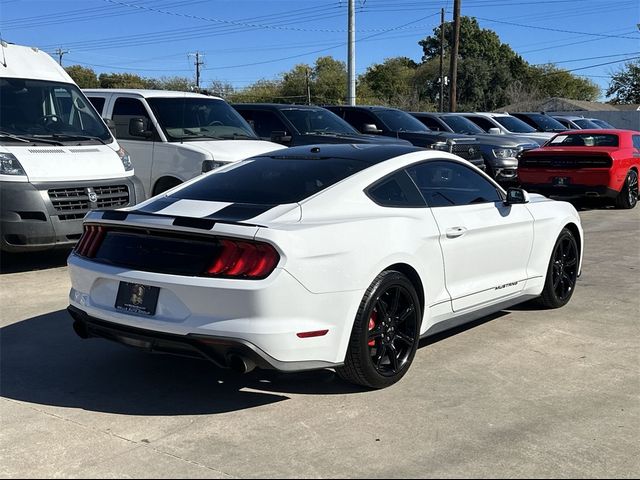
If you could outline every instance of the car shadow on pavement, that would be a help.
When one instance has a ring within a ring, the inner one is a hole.
[[[102,339],[81,340],[72,330],[72,321],[65,309],[8,325],[0,329],[0,397],[36,404],[73,408],[106,413],[162,416],[216,414],[242,410],[279,402],[289,399],[288,394],[334,395],[364,392],[368,389],[345,383],[331,370],[291,373],[259,370],[243,375],[216,367],[208,362],[195,359],[145,353]],[[427,346],[506,314],[499,313],[451,330],[421,340],[420,348]]]
[[[100,412],[137,415],[184,415],[215,414],[247,409],[282,401],[290,398],[279,392],[310,394],[345,394],[363,390],[339,380],[333,372],[328,370],[290,374],[257,370],[244,375],[218,368],[206,361],[172,356],[149,354],[102,339],[81,340],[72,330],[72,321],[65,309],[50,313],[12,324],[0,329],[0,397],[37,404],[75,408]]]
[[[24,253],[8,253],[2,252],[0,255],[0,274],[20,273],[28,271],[48,269],[66,266],[67,259],[72,249],[69,248],[44,251]]]

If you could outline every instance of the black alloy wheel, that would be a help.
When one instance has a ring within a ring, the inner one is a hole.
[[[578,274],[579,254],[577,242],[574,236],[570,230],[566,228],[562,230],[557,240],[551,255],[550,263],[544,288],[540,300],[543,306],[550,308],[558,308],[566,305],[572,296],[575,290]]]
[[[394,271],[384,271],[377,277],[367,291],[361,303],[353,328],[344,366],[336,369],[339,376],[348,381],[371,388],[383,388],[391,385],[404,376],[414,358],[418,344],[421,319],[421,307],[414,287],[404,274]]]
[[[635,207],[638,201],[639,194],[638,181],[638,172],[632,169],[628,173],[623,187],[615,201],[616,207],[622,209],[631,209]]]

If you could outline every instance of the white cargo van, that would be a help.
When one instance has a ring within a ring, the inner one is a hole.
[[[134,176],[134,170],[127,152],[118,144],[103,121],[69,75],[47,54],[35,48],[0,42],[0,246],[2,251],[30,251],[70,245],[78,240],[82,232],[82,219],[89,210],[97,208],[115,208],[133,205],[144,197],[141,184]]]
[[[130,152],[137,176],[143,183],[147,196],[156,195],[204,172],[232,162],[283,148],[280,144],[260,140],[246,121],[226,102],[221,98],[186,92],[150,90],[102,89],[85,89],[85,94],[104,118],[114,121],[118,141]]]

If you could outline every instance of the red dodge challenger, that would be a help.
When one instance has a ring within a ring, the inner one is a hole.
[[[638,173],[640,169],[640,132],[628,130],[604,130],[579,130],[563,132],[550,139],[545,145],[540,148],[522,152],[518,167],[520,181],[524,189],[550,196],[580,196],[612,198],[618,208],[629,209],[634,207],[638,200]]]

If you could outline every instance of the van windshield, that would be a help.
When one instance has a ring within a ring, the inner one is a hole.
[[[258,139],[248,123],[229,105],[223,100],[211,98],[183,97],[173,97],[169,98],[153,97],[147,100],[169,141],[174,141],[244,139]]]
[[[94,109],[75,84],[16,78],[0,78],[0,142],[4,143],[17,142],[55,144],[76,144],[80,141],[94,144],[112,142],[112,136]]]

